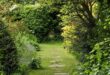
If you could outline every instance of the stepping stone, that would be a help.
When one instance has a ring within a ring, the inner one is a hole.
[[[53,60],[49,62],[52,64],[59,63],[60,61]]]
[[[62,57],[60,56],[54,56],[53,59],[60,59]]]
[[[57,61],[61,61],[63,60],[58,58],[54,58],[52,60]]]
[[[62,56],[56,56],[56,58],[60,58]]]
[[[48,67],[55,68],[61,68],[65,66],[66,65],[60,64],[53,64]]]
[[[54,75],[69,75],[69,73],[54,73]]]
[[[57,59],[50,61],[51,64],[60,63],[62,61],[60,60],[55,60]]]

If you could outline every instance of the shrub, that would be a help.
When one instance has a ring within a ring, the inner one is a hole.
[[[32,61],[29,65],[30,68],[33,69],[40,69],[41,67],[41,63],[40,59],[32,59]]]
[[[110,53],[109,55],[110,51],[110,38],[105,38],[105,40],[96,44],[93,49],[90,53],[89,55],[86,55],[87,59],[85,61],[82,65],[84,65],[82,67],[82,71],[81,75],[109,75],[110,73],[110,63],[109,65],[110,61]]]
[[[17,8],[14,10],[10,12],[11,17],[12,15],[12,20],[13,22],[18,21],[23,21],[25,26],[27,26],[32,34],[33,34],[37,37],[37,41],[40,42],[47,41],[51,39],[49,36],[50,36],[51,32],[55,33],[52,35],[55,35],[55,38],[61,38],[60,34],[61,32],[61,26],[59,25],[60,19],[57,15],[59,14],[59,8],[58,10],[55,6],[49,5],[45,5],[41,4],[41,5],[37,3],[38,4],[32,5],[31,4],[29,5],[24,6],[20,5],[22,6],[17,5]],[[57,36],[58,34],[59,36],[59,37]],[[54,8],[51,8],[52,7]]]
[[[0,32],[0,70],[2,70],[6,75],[10,75],[18,69],[18,54],[17,49],[13,40],[8,32],[7,28],[5,26],[4,22],[0,21],[0,29],[1,27]]]
[[[38,58],[36,57],[37,53],[37,51],[41,50],[40,49],[35,36],[26,32],[20,32],[16,35],[15,40],[16,44],[19,56],[19,60],[20,70],[23,74],[27,75],[28,69],[29,71],[29,66],[28,66],[33,60],[31,59],[35,58],[34,59]]]

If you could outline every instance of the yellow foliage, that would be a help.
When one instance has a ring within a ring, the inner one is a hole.
[[[72,47],[74,39],[78,38],[77,37],[75,34],[76,30],[75,31],[76,28],[74,24],[70,24],[68,25],[67,25],[62,28],[63,32],[61,35],[64,37],[64,46],[68,49]]]

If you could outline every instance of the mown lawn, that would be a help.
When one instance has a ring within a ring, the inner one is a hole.
[[[55,69],[54,69],[48,66],[52,65],[51,64],[51,61],[54,60],[60,60],[60,64],[62,64],[65,66],[60,68],[55,68],[59,71],[57,72],[64,73],[69,73],[69,75],[74,75],[76,74],[72,74],[73,69],[75,68],[78,63],[78,62],[75,57],[76,56],[71,55],[73,54],[68,53],[68,51],[63,48],[62,42],[53,42],[49,43],[44,43],[40,44],[41,50],[40,52],[39,50],[37,57],[39,56],[41,59],[41,64],[43,68],[38,70],[31,70],[29,73],[29,75],[54,75],[55,71],[56,73]],[[57,58],[58,57],[60,58]]]

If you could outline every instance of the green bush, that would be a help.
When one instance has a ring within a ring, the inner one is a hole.
[[[37,42],[37,40],[35,36],[26,32],[20,32],[16,35],[15,40],[16,46],[18,51],[19,57],[19,64],[21,73],[25,73],[24,74],[26,73],[26,75],[29,69],[30,69],[28,65],[34,60],[31,59],[36,59],[37,57],[36,58],[37,54],[37,50],[38,52],[40,50],[39,46]]]
[[[105,40],[96,44],[93,49],[90,53],[91,54],[86,55],[87,60],[86,58],[85,62],[81,65],[84,65],[82,67],[82,71],[81,75],[109,75],[110,73],[110,63],[109,65],[110,61],[110,53],[109,55],[110,51],[110,38],[105,38]]]
[[[29,65],[30,68],[33,69],[40,69],[41,67],[41,63],[40,59],[32,59],[32,61]]]
[[[110,67],[109,62],[110,52],[109,47],[110,49],[109,42],[110,44],[110,39],[107,40],[107,39],[106,38],[110,37],[110,9],[108,5],[107,6],[107,1],[102,0],[101,2],[98,0],[91,6],[93,10],[91,12],[91,9],[89,7],[88,0],[87,2],[82,0],[83,1],[80,1],[75,4],[74,1],[68,0],[63,6],[61,10],[62,14],[61,16],[62,22],[61,24],[64,26],[63,31],[64,43],[67,49],[74,51],[80,51],[77,53],[81,53],[82,54],[80,58],[82,59],[82,64],[79,66],[82,66],[78,72],[79,75],[110,75]],[[95,0],[91,0],[93,1]],[[105,6],[103,6],[104,4]],[[98,17],[97,15],[98,13]],[[106,40],[104,40],[105,38]],[[106,7],[106,10],[105,8]]]
[[[18,64],[18,52],[14,42],[12,38],[8,32],[7,28],[5,24],[5,23],[0,20],[0,70],[3,71],[4,74],[9,75],[10,75],[16,71],[17,71],[19,65]]]
[[[23,6],[17,5],[18,7],[12,11],[11,10],[10,14],[12,17],[12,21],[14,22],[19,21],[23,21],[25,26],[27,26],[32,34],[34,34],[37,38],[37,40],[38,42],[47,41],[51,39],[58,38],[62,39],[61,38],[60,34],[61,32],[61,26],[59,25],[60,19],[58,16],[59,12],[59,8],[58,10],[55,6],[49,5],[45,5],[41,4],[41,5],[37,3],[38,4],[33,5],[29,4],[31,5],[27,5]],[[51,35],[52,32],[55,37],[53,38],[48,37]],[[57,36],[58,34],[59,36],[59,37]],[[54,8],[51,8],[52,7]]]

